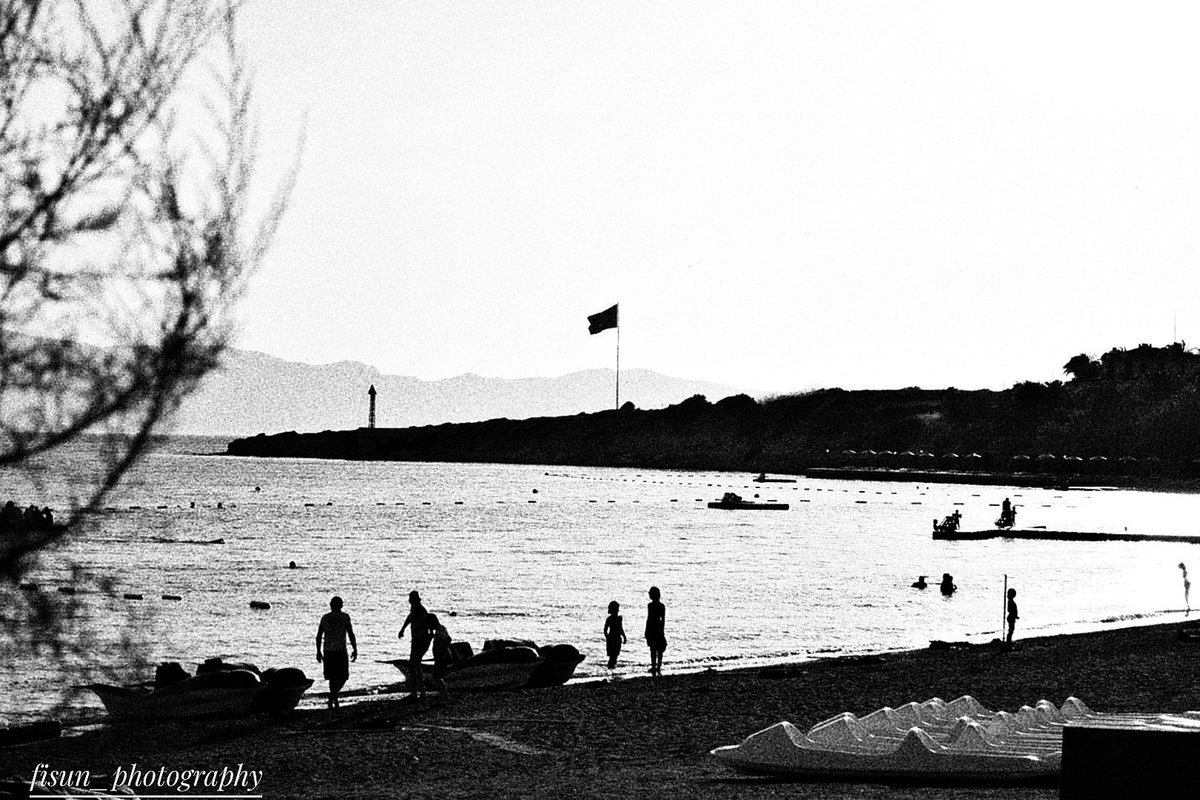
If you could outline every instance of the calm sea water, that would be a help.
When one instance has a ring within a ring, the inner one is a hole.
[[[410,589],[417,589],[457,639],[526,638],[545,644],[571,642],[588,655],[577,676],[605,675],[602,629],[609,600],[620,601],[630,639],[621,659],[625,675],[645,673],[649,655],[641,636],[649,585],[660,586],[667,609],[666,670],[689,670],[925,646],[932,639],[986,641],[1002,629],[1004,579],[1019,591],[1019,636],[1184,618],[1180,561],[1200,569],[1200,547],[1187,543],[933,542],[931,520],[959,509],[965,528],[990,527],[1005,496],[1018,506],[1021,526],[1188,535],[1200,517],[1200,496],[1105,490],[1058,491],[1001,487],[798,480],[797,484],[753,484],[745,474],[525,466],[230,458],[199,454],[224,450],[224,440],[177,439],[164,444],[134,471],[84,533],[38,567],[31,579],[48,588],[71,584],[67,557],[115,580],[117,593],[142,593],[145,599],[111,602],[90,581],[76,586],[99,634],[92,666],[123,666],[122,636],[130,627],[149,643],[151,660],[178,660],[191,667],[209,655],[273,666],[296,665],[319,679],[314,647],[315,626],[333,593],[344,597],[361,649],[347,689],[394,683],[400,673],[376,660],[402,657],[408,643],[396,640]],[[63,508],[74,490],[68,479],[92,454],[79,446],[44,465],[36,487],[25,473],[0,473],[0,495]],[[44,689],[60,670],[50,659],[22,664],[5,658],[0,716],[25,716],[54,702]],[[792,503],[789,511],[727,512],[704,507],[726,491]],[[934,584],[949,571],[960,589],[951,597],[909,586],[922,573]],[[223,546],[162,542],[218,538]],[[76,701],[80,708],[100,708],[87,694]],[[250,609],[253,599],[271,603],[267,612]]]

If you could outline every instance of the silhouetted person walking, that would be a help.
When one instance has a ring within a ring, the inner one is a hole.
[[[665,606],[660,599],[660,591],[657,586],[652,586],[648,592],[650,599],[647,608],[647,619],[645,631],[645,637],[650,650],[651,660],[650,674],[655,675],[661,674],[661,669],[663,654],[667,645],[665,634]]]
[[[349,615],[342,611],[343,601],[339,596],[333,596],[330,601],[331,611],[322,616],[316,636],[317,661],[324,664],[324,677],[329,681],[329,699],[327,704],[329,708],[339,707],[339,693],[348,679],[348,661],[357,661],[357,644]],[[347,655],[347,639],[353,649],[351,653]]]
[[[604,633],[608,658],[608,670],[614,670],[623,644],[627,642],[627,638],[623,628],[623,620],[619,612],[619,603],[615,600],[610,602],[608,609],[609,615],[606,619],[604,627]]]
[[[409,593],[410,610],[398,634],[398,638],[403,638],[406,629],[411,626],[410,673],[413,684],[410,690],[410,696],[414,693],[422,699],[425,695],[421,661],[428,650],[431,642],[428,620],[428,612],[422,604],[419,593],[415,590]]]

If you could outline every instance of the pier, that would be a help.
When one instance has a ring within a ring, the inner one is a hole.
[[[937,530],[933,531],[933,540],[963,540],[968,541],[994,539],[998,538],[1066,541],[1153,541],[1200,544],[1200,536],[1181,536],[1080,531],[1066,531],[1035,529],[989,529],[976,531],[962,530],[947,531]]]

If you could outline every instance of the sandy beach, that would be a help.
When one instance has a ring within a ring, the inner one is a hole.
[[[714,747],[740,742],[746,735],[785,719],[803,728],[843,711],[865,714],[887,705],[970,694],[989,708],[1012,710],[1044,698],[1058,704],[1073,694],[1098,711],[1181,712],[1200,708],[1200,644],[1179,641],[1177,623],[1019,641],[1011,652],[984,645],[968,649],[924,650],[748,670],[671,675],[668,650],[664,675],[495,694],[461,694],[446,702],[432,696],[422,701],[395,695],[360,701],[336,710],[299,710],[279,721],[262,718],[103,726],[82,734],[7,749],[2,774],[27,781],[38,763],[59,770],[90,770],[92,790],[109,787],[115,770],[136,763],[142,770],[243,768],[263,771],[259,793],[265,798],[681,797],[828,798],[917,797],[1037,798],[1058,796],[1057,786],[947,787],[775,779],[733,772],[707,754]],[[632,646],[626,673],[633,673],[645,654]]]

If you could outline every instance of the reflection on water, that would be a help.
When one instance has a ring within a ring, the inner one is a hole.
[[[126,608],[152,644],[151,660],[172,659],[191,665],[209,656],[302,668],[319,676],[313,652],[316,623],[333,593],[343,596],[357,631],[361,655],[347,688],[395,682],[399,673],[375,660],[399,657],[406,649],[397,639],[408,591],[416,588],[453,634],[479,648],[485,638],[530,638],[542,643],[572,642],[588,655],[577,675],[602,675],[605,658],[602,631],[608,601],[619,600],[630,640],[621,656],[631,672],[641,672],[649,656],[641,637],[649,585],[661,586],[667,609],[666,669],[740,665],[790,658],[923,646],[930,640],[990,639],[1003,627],[1005,577],[1019,592],[1022,613],[1016,636],[1100,626],[1101,621],[1162,618],[1161,611],[1184,607],[1178,563],[1196,561],[1197,545],[1171,543],[990,541],[934,542],[930,522],[957,508],[966,528],[990,527],[1005,496],[1018,505],[1023,527],[1192,535],[1200,497],[1137,492],[821,481],[759,486],[742,474],[555,467],[246,459],[188,455],[221,450],[223,442],[192,443],[150,456],[93,520],[94,530],[70,546],[68,555],[144,598],[105,613],[94,595],[100,630],[110,645],[96,659],[115,661]],[[52,666],[6,664],[3,679],[21,698],[36,697]],[[726,491],[792,504],[789,511],[717,511],[704,504]],[[51,559],[31,578],[49,588],[69,579],[59,561]],[[20,474],[5,475],[4,494],[32,498]],[[951,573],[960,590],[948,599],[935,590],[942,573]],[[70,488],[59,484],[37,502],[61,507]],[[170,544],[157,539],[225,540],[223,545]],[[910,588],[917,575],[929,575],[930,589]],[[255,600],[270,602],[270,610],[250,609]]]

